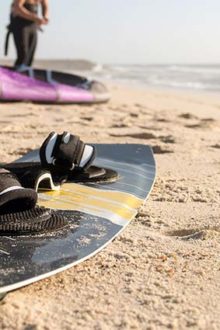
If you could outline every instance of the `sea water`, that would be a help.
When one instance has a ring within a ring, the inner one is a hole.
[[[117,81],[132,84],[139,84],[152,87],[167,88],[204,91],[220,91],[220,65],[178,65],[174,64],[172,65],[111,65],[95,66],[90,74],[91,75],[97,78],[101,78],[113,81]]]

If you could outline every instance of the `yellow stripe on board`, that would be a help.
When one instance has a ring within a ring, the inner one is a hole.
[[[143,200],[127,193],[116,191],[102,190],[82,185],[72,183],[72,184],[63,184],[60,191],[50,191],[40,194],[39,199],[39,205],[56,209],[71,210],[75,210],[108,219],[114,223],[121,225],[125,225],[137,212],[137,209],[143,204]]]

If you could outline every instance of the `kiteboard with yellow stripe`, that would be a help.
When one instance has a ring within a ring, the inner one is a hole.
[[[155,179],[155,163],[152,151],[149,146],[134,144],[96,144],[97,154],[95,165],[112,169],[118,172],[119,177],[115,182],[80,184],[68,182],[62,185],[59,191],[39,191],[39,204],[48,208],[56,209],[67,217],[69,225],[60,230],[33,236],[0,236],[0,295],[48,277],[71,267],[85,260],[99,252],[121,232],[137,214],[138,210],[149,195]],[[22,157],[19,161],[24,162],[39,161],[38,151],[33,151]]]

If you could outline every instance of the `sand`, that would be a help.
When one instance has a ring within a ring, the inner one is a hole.
[[[148,144],[153,147],[157,164],[157,179],[152,193],[136,218],[119,237],[100,253],[91,259],[67,271],[9,294],[0,305],[0,329],[20,330],[63,329],[214,329],[220,329],[220,216],[219,212],[220,190],[220,95],[137,88],[130,89],[125,86],[109,86],[112,93],[112,101],[108,104],[90,106],[68,105],[34,105],[30,103],[0,104],[1,119],[0,144],[0,158],[5,161],[10,161],[31,149],[38,147],[51,130],[61,131],[68,130],[81,136],[84,141],[98,142],[137,143]]]

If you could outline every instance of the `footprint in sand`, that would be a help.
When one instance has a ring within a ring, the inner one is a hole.
[[[153,147],[152,145],[152,149],[155,155],[156,154],[163,154],[174,153],[174,151],[166,148],[161,147],[163,146],[158,145],[154,145]]]
[[[130,126],[127,124],[121,123],[116,124],[111,125],[110,129],[111,128],[126,128]]]
[[[137,108],[145,108],[145,106],[144,105],[139,103],[135,103],[134,106]]]
[[[199,128],[203,129],[205,128],[209,128],[213,127],[213,125],[215,122],[216,121],[212,118],[206,118],[202,119],[198,122],[197,123],[189,124],[185,125],[186,128],[190,128],[193,129],[198,128],[199,130]]]
[[[79,119],[85,120],[90,122],[95,118],[91,117],[82,117]]]
[[[174,137],[172,135],[168,135],[166,136],[159,136],[160,141],[161,141],[167,144],[174,144],[176,142]]]
[[[121,135],[112,133],[111,136],[118,137],[130,137],[136,139],[147,139],[145,140],[152,139],[158,139],[162,142],[169,144],[169,143],[171,144],[175,143],[175,139],[172,135],[162,136],[156,136],[155,134],[146,132],[142,132],[140,133],[127,134]],[[126,127],[126,125],[124,124],[116,124],[111,127]]]
[[[215,119],[211,118],[206,118],[200,119],[196,116],[190,113],[183,113],[179,115],[179,118],[183,118],[183,119],[195,121],[189,124],[184,125],[184,127],[192,129],[198,129],[203,128],[201,129],[208,128],[212,127],[215,121]]]
[[[190,113],[181,113],[183,114],[179,115],[179,118],[190,119],[198,119],[198,117]]]
[[[153,125],[152,126],[148,126],[144,125],[146,126],[141,125],[137,126],[141,129],[146,129],[144,130],[148,129],[146,130],[160,131],[162,130],[161,127],[157,127]]]
[[[213,148],[220,149],[220,144],[216,144],[214,145],[210,146]]]
[[[2,125],[6,124],[10,124],[11,123],[11,119],[10,121],[4,120],[6,121],[0,121],[0,124],[4,124]]]
[[[202,228],[190,229],[186,229],[170,231],[169,231],[164,234],[168,236],[175,237],[176,239],[189,240],[206,240],[218,238],[220,237],[220,227],[213,227],[211,228]]]
[[[139,114],[134,112],[135,113],[129,113],[130,117],[137,118],[139,117]]]
[[[154,121],[164,123],[168,123],[171,121],[169,120],[164,118],[158,117],[154,119],[156,120]]]
[[[8,115],[8,117],[18,118],[22,118],[31,116],[35,116],[35,117],[39,115],[34,112],[32,110],[31,112],[21,113],[22,114],[15,113],[12,115]]]
[[[173,144],[175,143],[175,139],[174,137],[170,135],[164,136],[157,136],[154,134],[150,132],[140,132],[142,133],[124,134],[120,134],[110,133],[109,135],[113,137],[130,137],[135,139],[152,140],[150,139],[157,140],[158,140],[166,144]],[[170,149],[164,147],[160,145],[154,145],[152,147],[154,154],[162,154],[173,153],[174,151]]]
[[[126,134],[120,135],[122,134],[113,134],[115,133],[110,134],[110,136],[117,137],[129,137],[137,139],[155,139],[158,137],[153,134],[154,133],[148,133],[144,132],[142,133]]]

